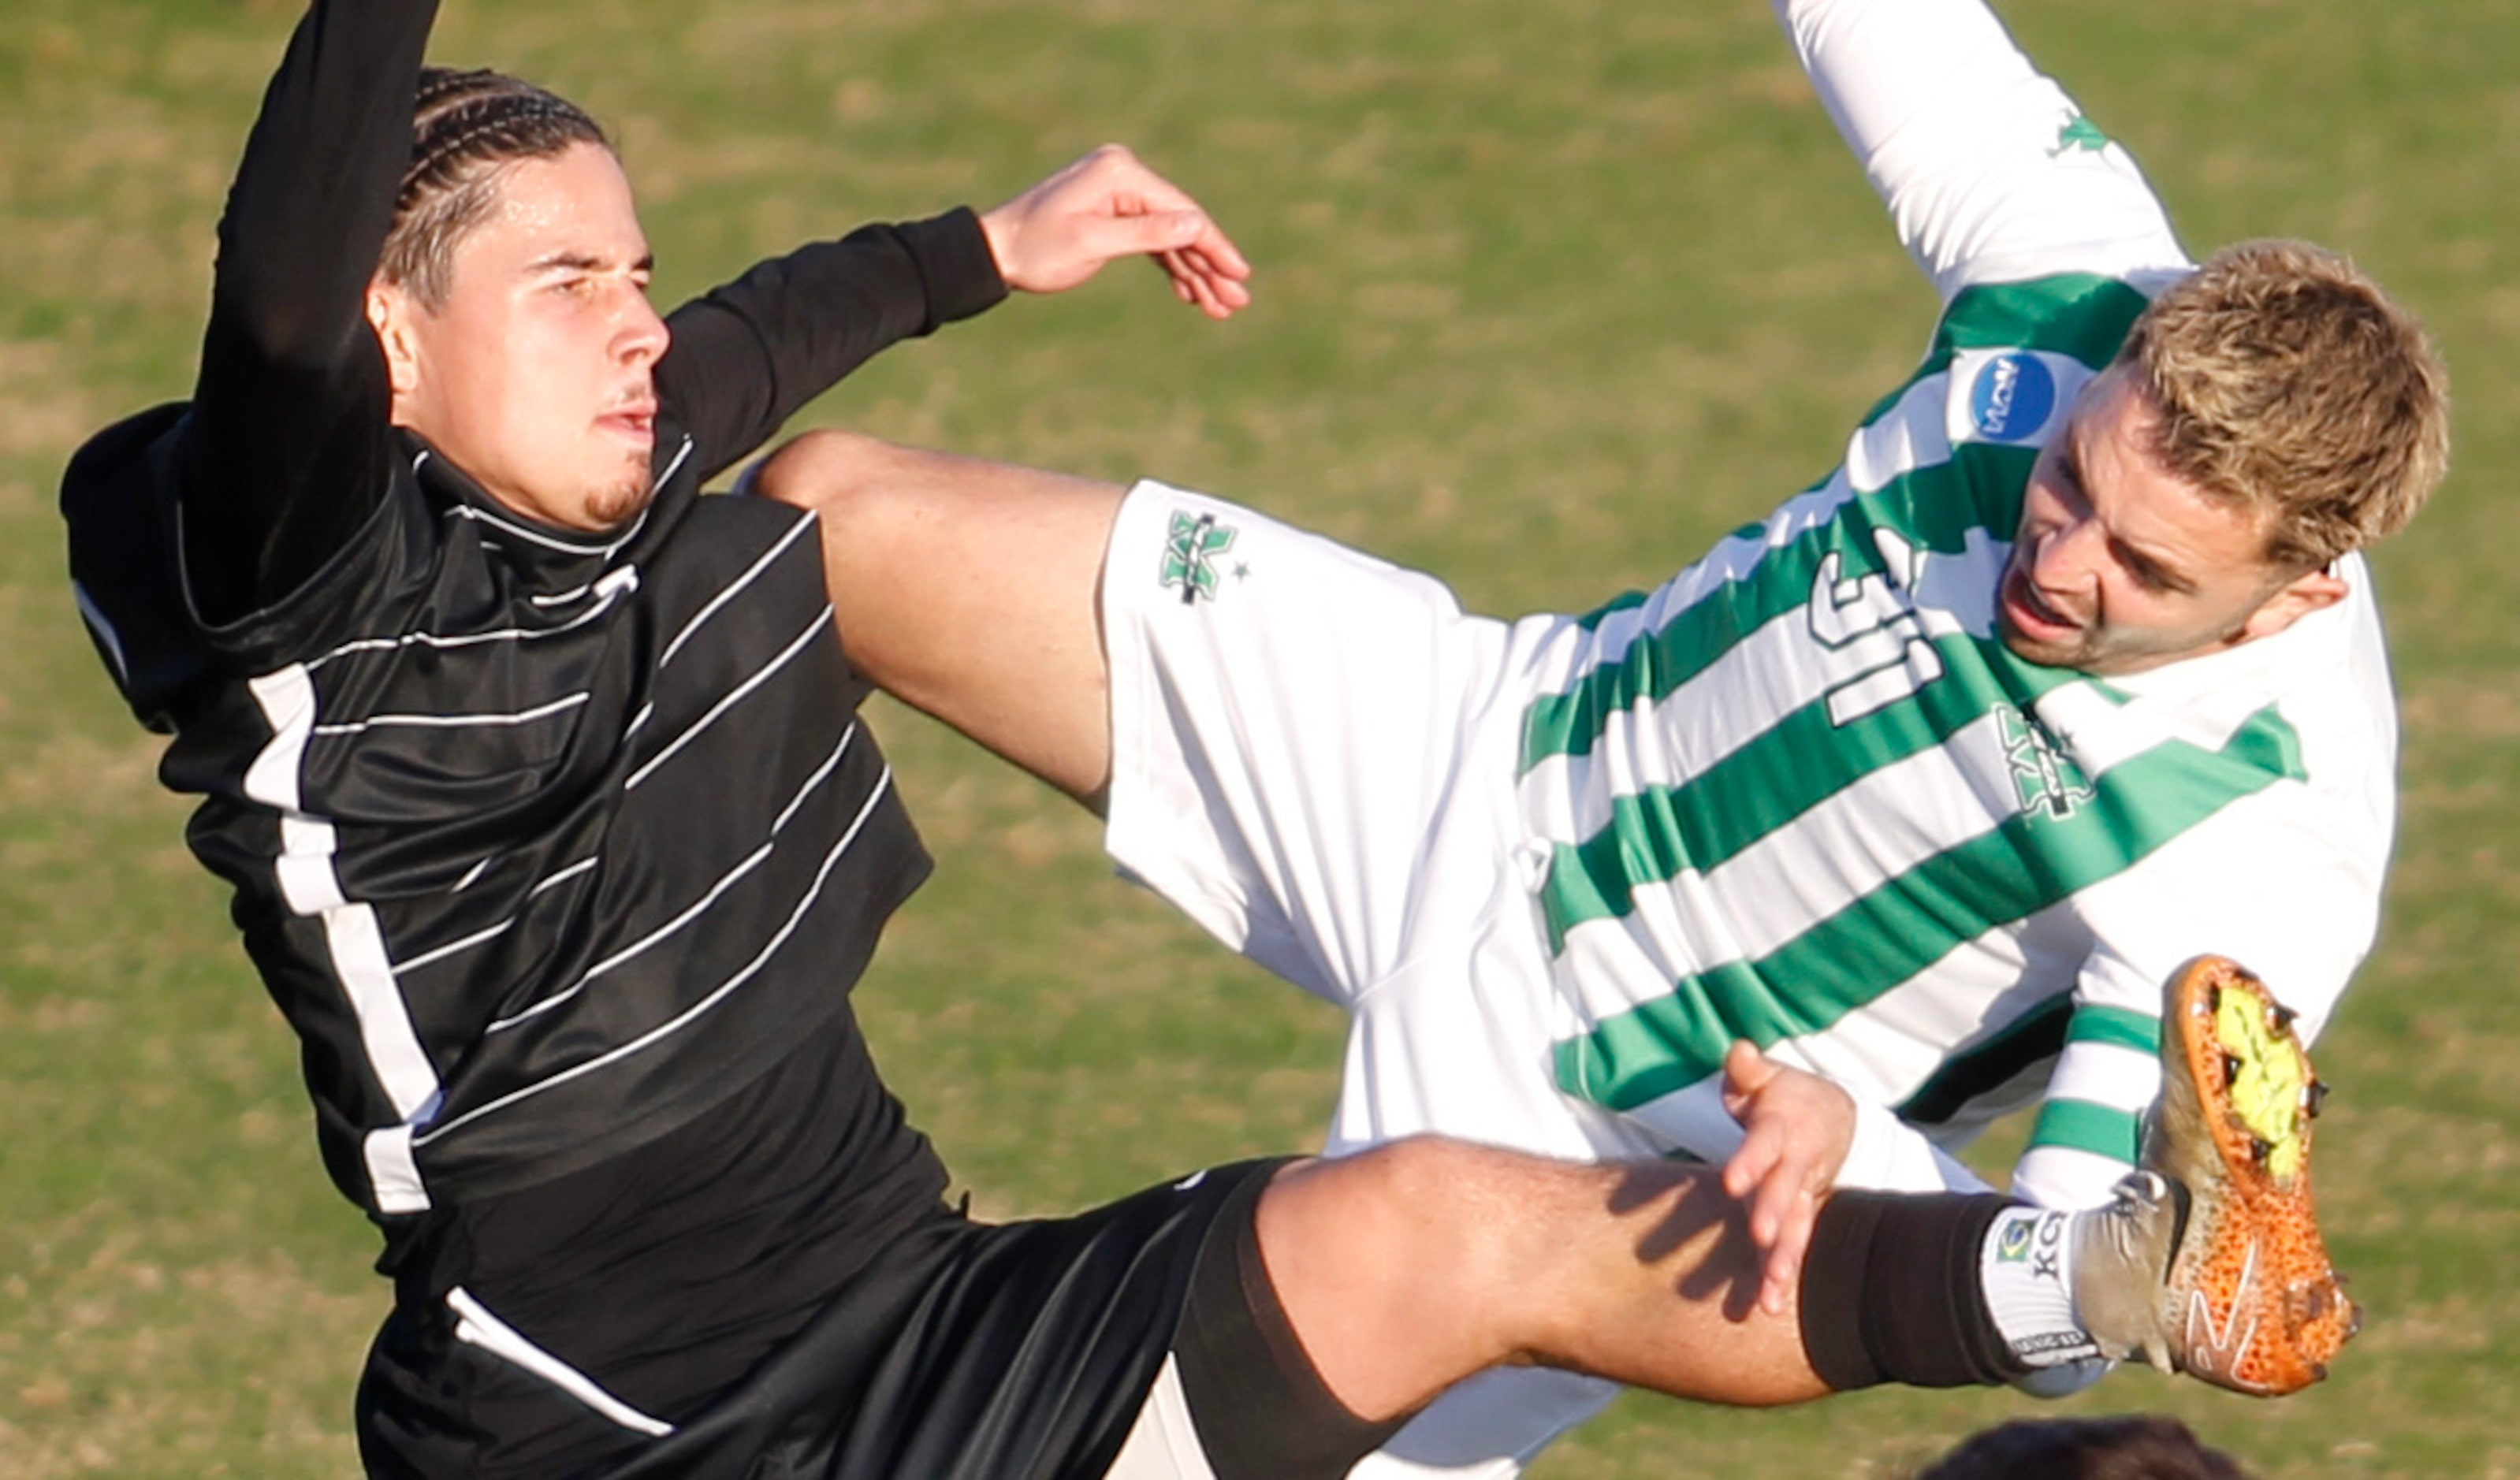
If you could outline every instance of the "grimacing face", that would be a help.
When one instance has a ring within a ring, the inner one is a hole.
[[[2131,674],[2272,635],[2345,595],[2345,583],[2325,570],[2295,572],[2269,563],[2263,521],[2168,472],[2150,453],[2148,434],[2158,413],[2123,367],[2113,367],[2088,384],[2062,432],[2042,452],[2030,478],[2016,537],[1997,597],[1998,629],[2008,649],[2027,661],[2106,676]]]
[[[608,530],[635,516],[650,498],[656,405],[652,372],[668,343],[668,330],[647,299],[652,259],[621,166],[608,149],[581,142],[559,155],[503,164],[491,212],[455,243],[447,301],[432,310],[397,284],[372,283],[368,309],[384,350],[393,390],[392,421],[417,432],[507,508],[551,524],[583,531]]]

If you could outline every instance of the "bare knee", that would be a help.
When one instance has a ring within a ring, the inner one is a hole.
[[[944,454],[894,445],[859,432],[821,428],[796,436],[753,467],[743,485],[755,494],[816,513],[828,582],[851,658],[879,683],[900,656],[877,650],[883,634],[869,628],[871,620],[936,609],[934,595],[908,586],[918,572],[947,563],[936,559],[956,539],[956,514],[968,506],[958,477],[975,466]],[[898,676],[908,678],[916,670],[904,666]]]
[[[846,431],[816,431],[797,437],[760,464],[749,477],[753,492],[817,512],[826,581],[844,652],[858,675],[1081,799],[1099,792],[1110,771],[1107,683],[1095,602],[1102,558],[1123,492],[1111,485],[939,452],[900,447]],[[980,549],[1022,552],[1020,561],[973,560]]]
[[[830,428],[807,431],[793,438],[754,465],[743,476],[743,486],[752,493],[818,512],[827,529],[843,522],[870,522],[879,517],[888,496],[904,487],[909,462],[917,453],[861,433]]]
[[[1389,1235],[1413,1255],[1434,1259],[1465,1284],[1486,1286],[1510,1276],[1532,1250],[1533,1213],[1556,1190],[1552,1184],[1561,1175],[1576,1172],[1572,1166],[1449,1138],[1420,1136],[1386,1144],[1355,1159],[1372,1173],[1372,1195],[1390,1225]]]
[[[1536,1263],[1552,1256],[1541,1237],[1551,1220],[1534,1214],[1563,1194],[1550,1181],[1575,1168],[1448,1139],[1421,1137],[1391,1143],[1342,1160],[1308,1163],[1282,1175],[1259,1209],[1261,1242],[1269,1272],[1304,1344],[1330,1386],[1362,1413],[1398,1411],[1473,1370],[1523,1356],[1534,1314],[1520,1308]]]

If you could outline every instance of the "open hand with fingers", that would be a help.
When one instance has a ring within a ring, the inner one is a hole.
[[[1193,199],[1147,166],[1122,145],[1104,145],[1072,162],[1012,200],[981,215],[980,222],[1002,276],[1011,289],[1045,293],[1067,291],[1091,279],[1106,264],[1124,256],[1148,255],[1165,271],[1178,297],[1219,320],[1249,304],[1249,263]]]
[[[1726,1192],[1749,1203],[1752,1238],[1766,1254],[1759,1304],[1771,1314],[1781,1314],[1795,1288],[1821,1202],[1834,1183],[1855,1136],[1857,1113],[1852,1096],[1831,1081],[1771,1060],[1751,1042],[1735,1041],[1724,1063],[1726,1108],[1745,1129],[1744,1141],[1722,1170]]]

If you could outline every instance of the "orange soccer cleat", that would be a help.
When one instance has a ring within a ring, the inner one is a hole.
[[[2145,1134],[2141,1170],[2122,1182],[2113,1216],[2088,1220],[2077,1249],[2075,1295],[2087,1326],[2112,1356],[2138,1358],[2238,1392],[2268,1396],[2291,1393],[2324,1377],[2327,1364],[2359,1327],[2360,1312],[2343,1291],[2317,1226],[2309,1169],[2312,1124],[2323,1092],[2282,1008],[2259,979],[2228,959],[2206,956],[2182,965],[2166,988],[2162,1037],[2163,1091]]]

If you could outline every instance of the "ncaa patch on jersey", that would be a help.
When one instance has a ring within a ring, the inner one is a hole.
[[[1947,373],[1946,430],[1953,444],[1981,443],[2038,446],[2050,439],[2069,414],[2074,399],[2094,373],[2073,357],[2024,348],[1989,348],[1958,351]]]
[[[1999,355],[1985,362],[1978,370],[1970,393],[1970,421],[1980,440],[2016,441],[2036,433],[2048,421],[2057,402],[2055,379],[2038,357],[2021,351]]]

